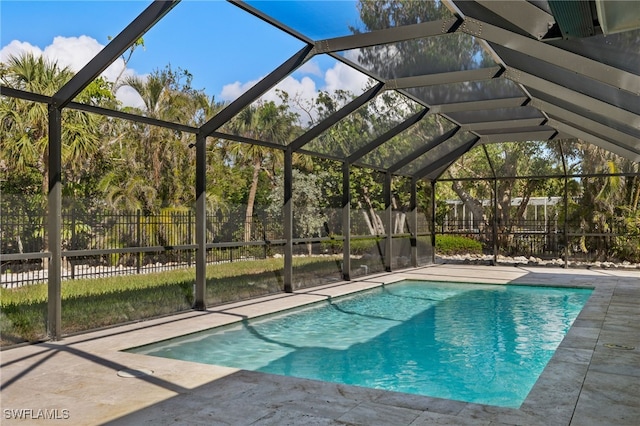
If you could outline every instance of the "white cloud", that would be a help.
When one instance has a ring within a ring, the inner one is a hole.
[[[334,66],[323,73],[317,63],[309,62],[302,67],[296,73],[308,74],[299,79],[289,75],[274,88],[287,92],[290,98],[298,102],[298,106],[292,106],[292,111],[299,114],[301,121],[306,121],[310,118],[307,111],[308,105],[314,101],[318,91],[323,90],[331,93],[340,90],[350,91],[357,96],[363,92],[368,80],[367,76],[341,62],[336,62]],[[219,97],[224,101],[232,101],[236,99],[264,77],[243,83],[237,81],[224,86]],[[261,101],[273,101],[277,103],[282,102],[273,88],[260,98]],[[309,75],[321,77],[319,86]]]
[[[220,99],[224,101],[233,101],[257,83],[262,78],[244,83],[240,83],[239,81],[229,84],[223,86],[220,96]]]
[[[49,61],[56,62],[62,67],[67,67],[76,72],[86,65],[90,60],[105,47],[92,37],[83,35],[79,37],[65,37],[59,36],[55,37],[52,43],[44,48],[44,50],[27,42],[23,42],[16,40],[12,41],[0,50],[0,61],[5,62],[10,55],[17,56],[24,52],[31,53],[37,56],[42,56]],[[129,68],[125,69],[125,64],[123,58],[117,58],[101,75],[109,81],[113,82],[122,72],[122,75],[135,75],[135,71]],[[126,106],[139,106],[141,101],[139,97],[135,99],[130,90],[122,90],[122,88],[116,92],[116,97]]]
[[[347,90],[357,95],[362,92],[368,80],[368,76],[340,62],[337,62],[334,67],[327,70],[325,74],[325,90],[332,92],[339,90]]]
[[[22,42],[17,40],[13,40],[8,44],[1,49],[0,50],[0,62],[6,63],[10,56],[19,56],[23,52],[27,53],[31,53],[36,56],[42,55],[42,51],[38,46],[34,46],[27,42]]]
[[[132,88],[128,86],[121,86],[116,92],[117,99],[121,101],[124,106],[128,106],[142,109],[146,108],[144,102],[141,96]]]
[[[314,75],[320,77],[322,77],[323,74],[317,61],[310,60],[310,61],[305,62],[301,67],[296,70],[296,73],[298,73],[310,75]]]

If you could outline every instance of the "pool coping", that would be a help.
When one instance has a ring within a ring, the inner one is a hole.
[[[337,283],[215,307],[203,312],[190,312],[70,337],[63,340],[5,350],[1,354],[3,424],[23,424],[9,410],[49,410],[45,415],[68,415],[74,424],[171,424],[175,423],[268,424],[507,424],[546,425],[633,424],[640,415],[640,349],[640,270],[584,270],[552,268],[457,265],[430,265],[425,267],[363,277],[357,281]],[[512,409],[265,374],[121,352],[125,349],[319,301],[406,279],[420,279],[491,284],[521,284],[594,289],[592,295],[520,408]],[[126,369],[147,374],[125,379],[116,374]],[[631,350],[607,347],[605,343],[636,348]]]

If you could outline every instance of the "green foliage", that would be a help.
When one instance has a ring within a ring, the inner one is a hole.
[[[475,240],[464,236],[448,235],[436,235],[436,249],[437,253],[446,255],[463,254],[482,254],[482,244]]]
[[[352,239],[350,245],[351,249],[349,254],[359,256],[366,254],[378,253],[379,244],[384,244],[384,238],[367,238],[363,239]],[[343,251],[343,240],[331,240],[329,241],[323,241],[321,245],[323,249],[333,253],[334,252],[338,253]]]

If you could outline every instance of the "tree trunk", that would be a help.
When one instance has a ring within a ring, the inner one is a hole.
[[[465,205],[471,212],[473,215],[475,221],[481,218],[483,223],[480,224],[481,232],[484,228],[484,223],[487,219],[482,206],[481,202],[476,199],[467,192],[464,189],[459,181],[455,181],[451,184],[453,189]]]
[[[245,217],[245,226],[244,241],[247,242],[251,241],[252,223],[253,213],[255,200],[259,179],[259,174],[261,167],[261,161],[258,159],[253,161],[253,174],[252,181],[247,201],[247,205]]]
[[[357,204],[363,215],[363,217],[369,229],[370,235],[375,235],[375,229],[366,211],[363,207],[361,202],[359,201],[358,200]]]

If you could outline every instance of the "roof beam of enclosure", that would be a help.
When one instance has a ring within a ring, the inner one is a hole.
[[[446,155],[441,157],[432,163],[424,167],[420,170],[414,174],[416,179],[422,179],[426,177],[431,173],[435,171],[448,164],[452,163],[461,156],[467,152],[475,145],[479,138],[475,137],[468,142],[464,144],[452,151]]]
[[[634,74],[562,49],[521,35],[505,29],[474,19],[466,17],[461,27],[460,31],[484,40],[498,44],[541,60],[561,67],[576,73],[607,84],[637,95],[640,85],[640,76]]]
[[[348,156],[346,160],[347,163],[354,163],[367,154],[376,148],[402,132],[418,122],[429,112],[426,108],[421,111],[413,115],[398,125],[386,132]]]
[[[404,167],[429,151],[440,145],[448,140],[454,136],[460,129],[460,127],[455,127],[448,131],[443,134],[436,137],[424,145],[415,150],[401,160],[397,162],[388,168],[389,173],[395,173],[400,169]]]
[[[445,113],[470,111],[479,110],[484,110],[506,108],[510,108],[524,106],[529,102],[529,97],[515,97],[513,98],[492,99],[488,100],[454,103],[431,105],[431,111],[435,113]]]
[[[550,14],[537,7],[528,1],[524,0],[499,1],[491,0],[476,0],[477,3],[521,29],[539,40],[543,38],[548,32],[552,24],[555,23],[555,18]]]
[[[245,1],[239,0],[226,0],[230,3],[249,13],[290,35],[308,44],[313,44],[314,40],[274,19],[260,10],[252,6]]]
[[[71,109],[78,110],[110,117],[122,119],[129,121],[161,127],[183,132],[192,133],[194,134],[198,133],[198,128],[177,123],[169,122],[152,118],[124,112],[86,104],[74,102],[71,102],[66,106]]]
[[[568,174],[567,177],[572,178],[609,177],[613,176],[626,177],[633,177],[638,176],[638,173],[630,172],[624,173],[596,173],[574,174]],[[564,174],[548,175],[543,174],[539,175],[513,176],[501,176],[497,179],[504,180],[529,180],[552,179],[564,178]],[[478,177],[457,177],[455,178],[438,178],[438,182],[449,182],[460,181],[460,182],[467,181],[465,182],[474,181],[492,179],[491,177],[486,178]]]
[[[567,88],[561,85],[513,68],[509,68],[505,73],[506,78],[518,83],[554,97],[561,99],[588,109],[605,117],[636,127],[640,127],[640,116],[631,112],[595,98],[591,97]]]
[[[25,91],[5,86],[0,86],[0,95],[15,98],[21,99],[29,101],[42,103],[47,104],[52,103],[52,97],[44,95]]]
[[[114,38],[61,88],[53,95],[53,103],[57,108],[62,108],[68,104],[74,98],[128,48],[135,42],[158,21],[174,7],[178,4],[179,0],[157,0],[152,3],[120,33]]]
[[[542,125],[546,119],[544,118],[532,118],[530,119],[519,119],[498,121],[480,122],[461,124],[462,130],[471,131],[477,131],[497,129],[520,128]]]
[[[577,113],[570,111],[565,108],[540,99],[535,98],[531,101],[530,105],[546,112],[548,116],[556,118],[556,121],[563,121],[572,123],[573,126],[586,129],[591,133],[602,137],[623,148],[632,147],[636,145],[639,138],[583,116]]]
[[[593,144],[636,162],[640,162],[640,150],[636,149],[624,148],[590,132],[584,129],[578,128],[570,124],[553,119],[549,119],[549,124],[561,131]]]
[[[200,127],[200,132],[205,135],[209,135],[231,119],[243,109],[256,100],[306,61],[311,57],[310,52],[314,46],[308,44],[307,45],[252,87],[204,124]]]
[[[450,19],[434,21],[394,27],[362,33],[317,41],[314,48],[314,53],[318,54],[336,52],[360,48],[393,43],[408,40],[436,36],[453,32],[461,25],[462,21],[455,18]]]
[[[383,89],[384,83],[379,83],[374,86],[328,117],[289,144],[294,153],[312,140],[363,105],[372,99],[376,97],[379,92]]]
[[[499,66],[483,68],[478,69],[431,74],[393,79],[386,81],[385,89],[400,89],[429,86],[445,84],[479,81],[490,80],[499,77],[505,69]]]
[[[483,134],[480,139],[480,143],[489,143],[512,142],[520,142],[544,140],[551,140],[557,133],[557,131],[551,128],[537,131],[513,132],[509,133]]]
[[[224,139],[236,142],[244,143],[252,145],[264,146],[269,148],[283,151],[286,150],[286,146],[278,144],[271,142],[258,140],[251,138],[219,132],[213,132],[208,135],[209,137],[213,137],[221,139]]]

